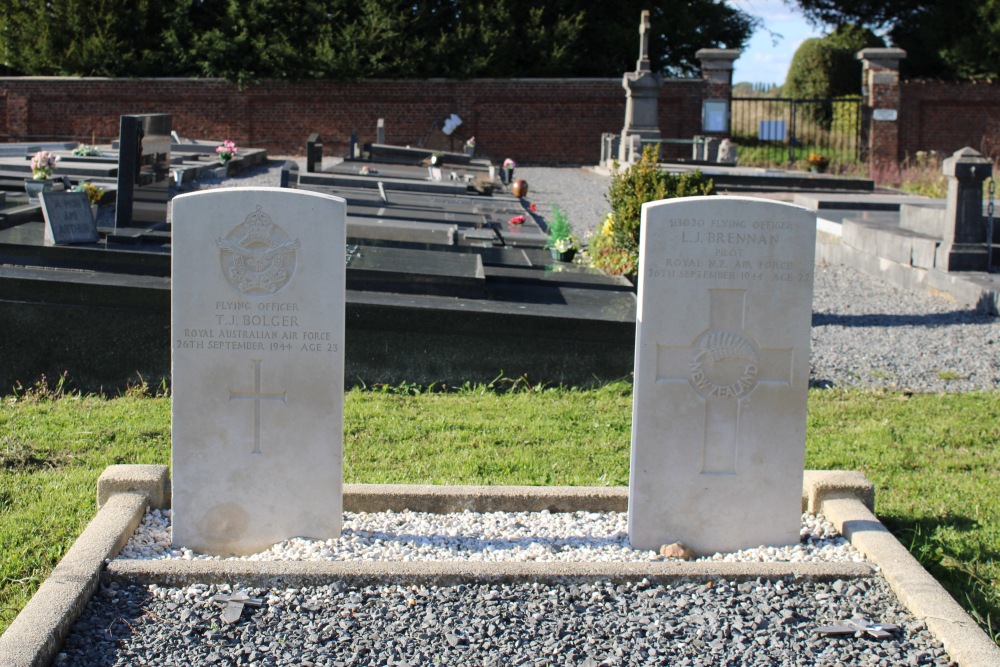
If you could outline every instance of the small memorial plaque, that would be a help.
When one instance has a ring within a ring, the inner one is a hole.
[[[897,120],[898,113],[896,109],[873,109],[872,114],[873,120],[878,121],[884,121],[893,122]]]
[[[86,194],[82,192],[50,192],[41,192],[40,199],[45,224],[44,231],[44,244],[49,246],[79,243],[92,243],[98,240],[97,229],[90,202]]]

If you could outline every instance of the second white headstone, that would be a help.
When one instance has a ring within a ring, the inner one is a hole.
[[[339,537],[342,521],[342,463],[345,264],[345,203],[341,198],[280,188],[213,189],[173,199],[172,260],[172,505],[173,543],[206,554],[245,556],[295,536],[326,539]]]
[[[629,505],[629,536],[632,547],[655,550],[678,540],[701,555],[794,543],[799,540],[809,365],[816,214],[798,206],[757,199],[730,197],[697,197],[644,204],[642,209]]]

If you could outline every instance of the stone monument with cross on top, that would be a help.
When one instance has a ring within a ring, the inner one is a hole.
[[[763,545],[785,545],[798,541],[801,510],[816,214],[801,207],[758,199],[731,197],[697,197],[644,204],[641,234],[628,532],[633,548],[652,549],[680,541],[699,554],[731,551]]]
[[[345,205],[342,199],[310,192],[275,188],[230,188],[177,196],[173,203],[171,312],[172,346],[172,521],[174,545],[202,553],[227,556],[252,554],[295,536],[328,539],[340,536],[342,516],[343,361],[345,278]]]
[[[639,29],[640,41],[640,53],[635,72],[627,72],[623,75],[622,84],[626,91],[626,107],[625,120],[619,144],[619,162],[627,164],[629,156],[629,147],[634,136],[640,139],[656,140],[660,139],[658,108],[658,98],[662,80],[660,76],[652,72],[649,54],[649,40],[651,27],[649,10],[642,10]]]

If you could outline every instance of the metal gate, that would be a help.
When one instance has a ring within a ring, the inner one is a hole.
[[[739,164],[761,166],[805,162],[810,154],[824,155],[833,163],[853,163],[861,159],[862,133],[862,99],[859,95],[841,98],[805,99],[754,97],[733,97],[731,107],[730,138],[739,145]]]

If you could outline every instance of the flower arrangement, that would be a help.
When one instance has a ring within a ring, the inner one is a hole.
[[[517,166],[516,165],[515,161],[509,158],[508,158],[504,160],[503,165],[502,165],[504,169],[513,169]]]
[[[215,149],[220,162],[224,164],[228,163],[237,153],[239,149],[233,141],[229,140],[226,140]]]
[[[39,151],[31,158],[31,168],[34,180],[44,180],[49,178],[55,170],[59,157],[48,151]]]
[[[548,224],[547,240],[545,246],[551,250],[554,258],[563,261],[571,261],[576,251],[580,249],[579,240],[572,233],[572,227],[565,214],[558,206],[554,206],[551,218]]]
[[[830,161],[827,156],[815,153],[811,153],[807,158],[807,161],[810,166],[819,170],[823,170],[828,166]]]
[[[465,145],[465,147],[470,149],[474,149],[476,145],[475,137],[473,136],[466,140]]]
[[[71,153],[75,156],[86,156],[99,157],[103,155],[102,151],[97,146],[80,143]]]
[[[573,236],[559,239],[551,246],[559,253],[564,253],[571,249],[575,248],[577,245]]]
[[[376,175],[379,173],[377,169],[365,165],[360,168],[359,173],[361,175]]]
[[[104,189],[91,183],[87,182],[79,185],[73,188],[72,192],[82,192],[86,194],[90,203],[93,205],[99,204],[105,193]]]

